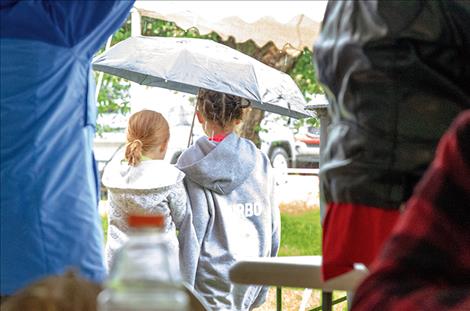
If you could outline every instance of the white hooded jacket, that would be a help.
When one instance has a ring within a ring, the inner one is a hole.
[[[184,174],[174,166],[161,160],[147,160],[134,167],[116,157],[106,167],[103,175],[102,182],[108,189],[109,193],[108,202],[109,206],[108,217],[108,230],[106,248],[105,252],[107,261],[109,267],[116,250],[122,246],[128,239],[127,235],[129,230],[127,223],[127,215],[131,213],[146,214],[163,214],[165,218],[164,231],[168,236],[172,250],[178,254],[178,243],[176,233],[185,215],[187,198],[183,183]]]

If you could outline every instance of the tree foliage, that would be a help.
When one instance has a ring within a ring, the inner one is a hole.
[[[313,62],[313,53],[309,50],[305,48],[296,59],[295,64],[289,74],[293,79],[296,83],[302,92],[307,101],[311,100],[311,95],[316,94],[324,94],[320,86],[317,82],[316,74],[315,69]]]
[[[198,30],[195,28],[191,28],[187,30],[184,30],[178,27],[174,22],[170,22],[143,16],[141,20],[142,26],[142,35],[147,36],[172,37],[200,38],[213,40],[217,42],[221,42],[221,38],[218,34],[214,32],[204,35],[200,35]]]

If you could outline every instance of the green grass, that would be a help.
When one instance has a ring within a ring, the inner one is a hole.
[[[281,214],[281,246],[279,252],[279,256],[321,255],[321,237],[320,214],[319,209],[313,210],[294,215],[285,213]],[[108,226],[106,217],[102,217],[102,223],[105,240]]]
[[[103,228],[104,239],[105,243],[107,238],[107,234],[108,226],[107,217],[105,216],[106,217],[101,217],[102,228]]]
[[[290,256],[313,255],[321,255],[321,236],[320,213],[319,209],[313,210],[293,215],[285,213],[281,214],[281,246],[279,252],[279,256]]]

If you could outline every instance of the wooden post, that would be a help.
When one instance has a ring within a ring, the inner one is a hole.
[[[141,16],[139,12],[136,8],[132,8],[131,11],[131,36],[133,37],[137,36],[141,36]]]
[[[322,291],[322,311],[331,311],[332,309],[332,292],[328,292]]]
[[[281,311],[282,309],[282,287],[276,287],[276,311]]]

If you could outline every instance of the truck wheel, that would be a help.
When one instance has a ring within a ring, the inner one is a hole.
[[[284,149],[280,147],[276,147],[272,152],[270,158],[271,163],[275,171],[276,177],[276,183],[279,184],[283,184],[287,183],[287,178],[288,174],[287,170],[289,166],[288,154],[287,153]]]

